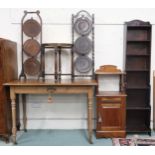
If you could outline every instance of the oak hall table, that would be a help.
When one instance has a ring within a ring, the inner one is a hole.
[[[43,80],[45,81],[39,80],[28,80],[22,81],[18,80],[16,81],[11,82],[7,83],[4,83],[4,86],[9,86],[10,88],[11,107],[12,109],[12,133],[13,143],[16,144],[16,131],[17,133],[16,124],[16,96],[17,94],[21,94],[23,99],[23,116],[24,130],[26,130],[26,124],[27,120],[26,115],[26,99],[25,101],[26,94],[86,94],[87,96],[87,107],[88,121],[87,119],[88,125],[88,138],[90,143],[92,143],[92,138],[93,114],[93,106],[94,92],[94,88],[97,84],[98,83],[94,80],[73,80],[75,81],[67,80],[61,80],[60,82],[56,82],[51,80]]]

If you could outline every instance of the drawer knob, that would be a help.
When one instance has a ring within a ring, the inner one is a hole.
[[[55,87],[48,87],[47,90],[49,93],[52,93],[57,90],[56,89]]]
[[[99,112],[98,118],[98,122],[101,123],[102,122],[102,118]]]
[[[52,92],[53,94],[55,90],[56,92],[56,88],[54,87],[49,87],[48,86],[47,91],[49,94],[48,99],[48,103],[52,103],[53,101],[52,96]]]

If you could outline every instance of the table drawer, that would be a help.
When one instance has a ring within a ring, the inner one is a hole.
[[[118,103],[122,102],[122,98],[120,97],[97,97],[97,102],[106,103]]]

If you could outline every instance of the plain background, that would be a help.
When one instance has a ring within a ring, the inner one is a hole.
[[[131,0],[127,1],[121,0],[107,0],[109,1],[104,0],[100,1],[94,0],[80,0],[76,1],[70,0],[64,0],[66,1],[58,0],[54,1],[50,0],[46,0],[46,2],[43,0],[24,0],[26,1],[16,0],[12,1],[8,0],[1,0],[1,4],[0,7],[7,8],[33,8],[37,7],[40,8],[46,8],[50,7],[57,8],[77,8],[81,9],[81,7],[90,8],[152,8],[154,5],[154,0],[146,0],[148,1],[140,0]],[[5,147],[1,148],[1,153],[4,154],[21,154],[28,155],[26,154],[35,152],[39,155],[44,154],[54,154],[68,154],[66,155],[73,154],[87,154],[91,155],[102,154],[134,154],[154,154],[153,152],[155,151],[154,147],[132,147],[132,149],[129,147],[88,147],[37,147]],[[6,19],[2,18],[2,22]]]
[[[23,8],[10,8],[6,9],[0,9],[0,19],[4,19],[2,23],[1,22],[0,37],[1,37],[13,40],[13,41],[17,42],[18,50],[18,61],[19,75],[21,71],[21,20],[24,14],[24,10],[30,11],[34,11],[39,10],[42,18],[43,24],[43,43],[71,43],[72,39],[71,26],[71,16],[81,10],[86,10],[91,14],[95,14],[95,69],[99,68],[99,66],[104,65],[110,64],[118,66],[122,71],[124,68],[124,22],[133,20],[137,19],[145,21],[149,21],[152,25],[152,34],[151,77],[151,87],[153,84],[152,78],[153,78],[152,73],[155,68],[155,44],[153,44],[155,41],[155,19],[154,17],[155,13],[155,9],[147,9],[135,8],[131,9],[113,8],[109,9],[105,8]],[[28,123],[28,129],[80,129],[87,128],[87,104],[85,95],[57,95],[53,96],[53,103],[49,104],[47,101],[48,95],[27,95],[28,105],[27,103]],[[101,79],[100,89],[105,90],[118,90],[118,78],[108,78]],[[69,67],[69,57],[67,53],[64,57],[63,70],[67,71]],[[52,68],[52,57],[47,59],[46,67],[46,71],[50,71]],[[152,92],[151,95],[151,106],[153,106],[152,99]],[[95,106],[94,108],[94,113],[96,113]],[[151,124],[152,122],[152,116],[151,118]],[[94,119],[95,121],[95,114]]]

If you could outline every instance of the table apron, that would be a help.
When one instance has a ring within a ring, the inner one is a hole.
[[[92,86],[69,86],[71,87],[65,86],[21,86],[23,87],[17,86],[12,86],[10,89],[12,90],[10,91],[16,94],[82,94],[84,93],[93,95],[92,92],[94,90]]]

